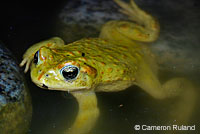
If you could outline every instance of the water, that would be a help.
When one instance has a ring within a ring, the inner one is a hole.
[[[120,134],[124,133],[129,134],[138,133],[143,134],[150,133],[155,133],[151,131],[134,131],[134,125],[163,125],[172,124],[174,120],[167,118],[171,107],[178,100],[174,99],[161,101],[154,99],[139,88],[135,86],[133,86],[124,91],[113,93],[97,93],[98,103],[101,114],[99,119],[95,127],[91,132],[95,134]],[[3,32],[1,32],[1,39],[14,54],[19,62],[23,54],[28,47],[32,44],[56,35],[52,29],[56,24],[55,16],[62,6],[62,3],[44,3],[39,4],[36,2],[31,2],[29,3],[23,3],[5,4],[5,10],[2,5],[4,12],[7,11],[7,7],[11,7],[12,10],[2,16],[4,25],[0,25]],[[40,89],[31,82],[29,72],[26,77],[32,95],[33,109],[33,117],[30,129],[29,134],[59,134],[64,130],[70,127],[77,113],[77,104],[74,98],[69,94],[64,95],[58,91],[51,91]],[[166,80],[175,76],[186,76],[199,86],[198,83],[200,79],[199,72],[192,72],[188,74],[184,73],[178,73],[169,69],[170,73],[164,71],[161,75],[161,80]],[[200,131],[199,125],[200,125],[199,117],[200,109],[199,96],[189,124],[190,125],[196,125],[196,131],[188,131],[185,133],[194,134]],[[199,95],[200,90],[197,88],[197,94]],[[163,133],[159,131],[157,133]]]
[[[148,133],[149,134],[156,133],[151,131],[135,131],[134,128],[135,125],[162,125],[164,126],[176,124],[175,119],[169,119],[168,116],[171,108],[178,99],[172,99],[160,101],[153,98],[136,86],[133,86],[124,91],[112,93],[97,93],[98,102],[99,108],[101,113],[98,121],[95,127],[92,131],[92,133],[99,134],[104,134],[108,133],[113,134],[120,134],[124,133],[129,134],[137,133],[144,134]],[[78,107],[76,102],[74,98],[68,93],[65,97],[61,92],[53,91],[49,91],[43,90],[37,87],[29,81],[30,86],[32,91],[33,105],[34,110],[33,115],[33,119],[30,131],[30,134],[59,134],[67,128],[68,128],[73,121],[77,113]],[[198,118],[200,110],[198,100],[192,115],[191,120],[187,125],[196,125],[196,131],[186,131],[187,134],[193,134],[200,131],[199,126],[199,122]],[[163,132],[157,131],[158,134]],[[179,133],[183,133],[181,130]],[[199,90],[197,92],[199,95]]]

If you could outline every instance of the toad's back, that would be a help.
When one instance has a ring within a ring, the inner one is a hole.
[[[103,91],[111,91],[116,90],[114,91],[122,90],[133,84],[133,82],[135,79],[135,73],[136,73],[141,60],[143,59],[144,55],[144,47],[136,44],[133,44],[129,46],[123,46],[123,44],[115,44],[99,38],[90,38],[86,39],[83,39],[72,43],[67,45],[65,47],[59,48],[64,52],[65,54],[67,49],[68,53],[68,56],[73,59],[74,58],[83,61],[87,64],[96,69],[97,71],[97,75],[95,79],[96,83],[100,86],[97,86],[96,90]]]

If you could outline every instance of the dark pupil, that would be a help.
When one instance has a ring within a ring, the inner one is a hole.
[[[38,51],[37,51],[34,56],[34,61],[33,61],[36,65],[38,62]]]
[[[76,67],[68,67],[66,68],[62,71],[62,73],[63,77],[67,80],[73,79],[76,78],[77,74],[78,76],[78,68]]]

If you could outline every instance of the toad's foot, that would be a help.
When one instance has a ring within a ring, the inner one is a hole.
[[[27,50],[23,56],[23,59],[21,63],[20,64],[21,67],[25,65],[26,63],[26,66],[24,72],[26,73],[29,69],[31,63],[34,58],[35,53],[42,47],[45,46],[51,48],[53,48],[57,46],[64,45],[64,41],[60,38],[58,37],[55,37],[51,38],[51,39],[40,42],[33,45],[28,49]]]
[[[190,81],[185,78],[177,77],[178,78],[173,78],[169,80],[163,84],[162,85],[158,79],[158,78],[148,66],[144,63],[140,65],[141,70],[139,70],[136,78],[136,82],[138,86],[139,86],[145,91],[155,98],[159,99],[163,99],[172,98],[176,97],[177,99],[172,106],[173,108],[169,110],[170,114],[169,116],[170,120],[177,120],[176,124],[180,125],[187,124],[194,110],[196,103],[197,97],[197,88]]]
[[[121,7],[120,11],[124,14],[127,15],[132,22],[128,21],[115,21],[117,20],[107,22],[103,27],[102,29],[99,37],[102,38],[115,42],[119,43],[128,44],[132,44],[133,41],[147,42],[151,42],[156,40],[158,37],[160,29],[158,21],[153,17],[149,14],[144,11],[137,6],[133,0],[130,0],[130,4],[122,1],[123,0],[113,0]]]
[[[25,74],[29,69],[31,62],[32,61],[34,56],[30,56],[28,57],[24,57],[20,64],[20,67],[24,66],[26,64],[24,72]]]
[[[143,10],[138,7],[134,1],[135,0],[130,0],[130,4],[124,2],[120,0],[114,0],[121,8],[122,9],[118,10],[124,14],[126,14],[129,18],[131,20],[137,23],[138,24],[143,26],[149,30],[155,31],[159,31],[159,25],[157,21],[149,14],[147,13]]]
[[[193,114],[196,103],[197,97],[197,88],[188,80],[184,78],[171,78],[173,79],[169,80],[164,84],[163,83],[163,88],[167,97],[176,97],[178,98],[176,102],[177,103],[172,104],[172,108],[170,111],[169,118],[170,118],[177,122],[175,123],[180,125],[187,124],[192,114]]]

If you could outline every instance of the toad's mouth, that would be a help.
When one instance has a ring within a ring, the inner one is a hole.
[[[38,83],[40,84],[37,83],[36,85],[41,88],[43,89],[54,90],[58,90],[62,91],[62,88],[51,87],[46,85],[43,83]]]
[[[38,84],[39,83],[34,83],[39,87],[44,89],[48,89],[50,88],[46,85],[42,83]]]
[[[67,89],[60,87],[55,87],[47,86],[46,84],[42,83],[35,83],[37,86],[43,89],[54,90],[65,91],[69,91],[67,92],[72,91],[78,91],[83,90],[81,91],[86,90],[91,89],[88,87],[71,87],[70,89],[70,87]]]
[[[48,85],[47,87],[44,83],[42,86],[42,88],[48,89]]]

